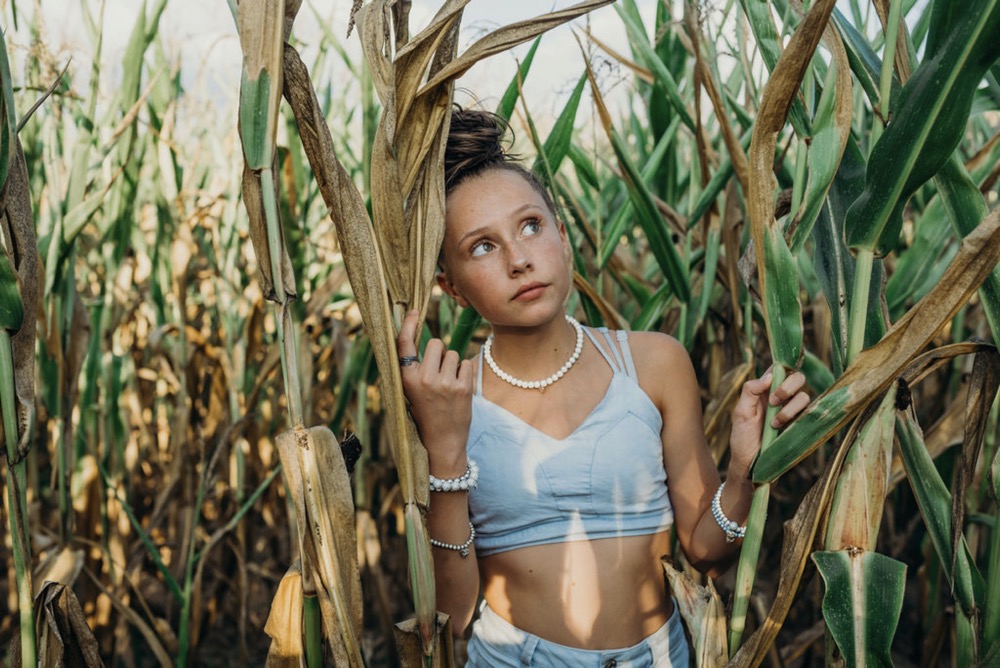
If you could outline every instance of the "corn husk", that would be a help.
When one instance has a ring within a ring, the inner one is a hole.
[[[311,572],[322,612],[323,629],[337,665],[361,666],[362,662],[360,644],[363,610],[358,566],[352,489],[339,444],[331,431],[325,427],[314,427],[309,429],[299,428],[280,433],[276,440],[286,480],[300,524],[300,547],[303,559],[311,565]]]

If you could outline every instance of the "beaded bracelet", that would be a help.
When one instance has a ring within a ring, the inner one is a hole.
[[[712,512],[715,519],[721,529],[725,532],[727,542],[731,543],[738,538],[744,538],[746,533],[746,526],[740,526],[734,521],[729,519],[724,513],[721,507],[721,496],[726,483],[724,481],[718,489],[713,498],[712,505]]]
[[[475,530],[473,525],[470,521],[469,525],[470,531],[470,537],[461,545],[446,543],[429,538],[429,541],[432,546],[457,551],[459,552],[461,557],[464,558],[468,557],[470,553],[470,548],[473,543],[475,536]]]
[[[479,468],[475,460],[469,459],[466,471],[459,478],[442,479],[429,474],[429,485],[430,491],[437,492],[466,491],[476,488],[479,477]]]

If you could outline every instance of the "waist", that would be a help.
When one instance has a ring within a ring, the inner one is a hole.
[[[601,649],[627,647],[648,636],[665,623],[671,611],[670,598],[659,557],[669,551],[669,531],[651,535],[557,543],[523,548],[480,559],[485,599],[497,614],[524,631],[559,644],[587,649]]]

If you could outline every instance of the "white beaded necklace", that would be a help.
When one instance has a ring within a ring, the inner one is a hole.
[[[576,341],[573,353],[563,366],[553,374],[543,380],[527,381],[516,378],[501,369],[494,360],[492,354],[493,334],[489,336],[483,345],[483,356],[487,364],[498,377],[510,384],[523,389],[543,389],[561,379],[578,360],[583,348],[583,330],[579,322],[567,314],[566,321],[572,325],[576,333]]]

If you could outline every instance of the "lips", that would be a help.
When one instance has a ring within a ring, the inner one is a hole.
[[[530,301],[540,296],[548,286],[548,284],[537,282],[533,282],[520,287],[515,294],[512,300],[525,301]]]

